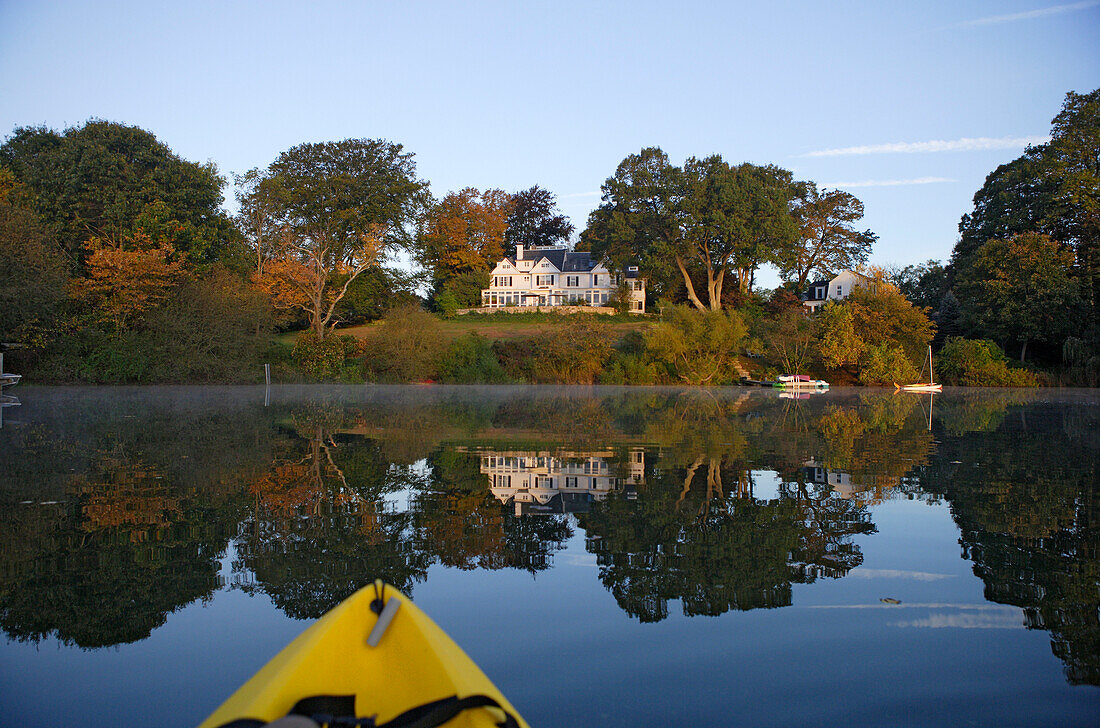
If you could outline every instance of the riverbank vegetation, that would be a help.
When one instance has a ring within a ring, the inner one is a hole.
[[[938,375],[945,382],[971,385],[1100,384],[1100,169],[1100,91],[1068,95],[1048,141],[992,172],[962,222],[952,260],[883,270],[865,268],[876,234],[860,228],[864,205],[847,191],[822,189],[774,165],[734,164],[715,154],[674,164],[660,148],[648,147],[623,159],[601,188],[602,197],[575,244],[619,271],[636,264],[647,283],[647,315],[456,314],[479,303],[494,263],[518,249],[568,243],[577,229],[557,208],[553,194],[537,185],[515,193],[468,188],[434,199],[410,152],[387,140],[356,139],[294,146],[265,167],[234,176],[238,212],[231,216],[223,207],[226,181],[213,164],[184,161],[146,130],[97,119],[61,132],[39,127],[16,129],[0,148],[0,339],[20,345],[7,361],[31,381],[123,383],[260,380],[264,363],[273,363],[277,381],[496,382],[714,385],[804,371],[840,384],[888,385],[924,379],[928,345],[937,349]],[[865,272],[867,284],[809,316],[798,297],[809,282],[853,267]],[[774,290],[758,290],[755,274],[766,264],[779,270],[784,284]],[[398,255],[416,264],[414,271],[395,263]]]

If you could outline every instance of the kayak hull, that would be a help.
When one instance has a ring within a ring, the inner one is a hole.
[[[395,588],[362,588],[313,624],[257,672],[202,723],[199,728],[215,728],[239,719],[254,719],[269,722],[285,716],[302,699],[314,696],[354,696],[355,716],[375,716],[380,725],[415,707],[454,696],[483,695],[493,699],[523,726],[527,725],[483,672],[432,620]],[[490,728],[504,719],[501,709],[481,707],[462,712],[445,725]],[[389,600],[398,600],[395,614],[373,648],[366,643],[380,618],[370,608],[380,590],[389,612],[395,610]]]

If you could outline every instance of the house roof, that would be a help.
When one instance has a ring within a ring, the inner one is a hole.
[[[536,248],[523,250],[520,256],[510,256],[506,259],[514,265],[520,260],[538,261],[545,258],[561,272],[589,272],[600,264],[591,259],[591,254],[587,251],[570,251],[564,248]]]

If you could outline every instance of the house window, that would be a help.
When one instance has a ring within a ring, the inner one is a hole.
[[[593,286],[597,286],[600,285],[599,275],[593,275]]]
[[[554,275],[536,275],[536,286],[543,287],[547,287],[553,285]]]
[[[842,287],[843,286],[839,285],[837,286],[836,295],[839,297],[843,296],[842,295]]]
[[[573,488],[577,487],[577,477],[565,477],[565,486],[568,487],[573,487]]]
[[[579,287],[579,276],[567,276],[567,280],[566,285],[568,287]]]
[[[512,276],[499,276],[495,278],[495,285],[499,287],[512,287]]]

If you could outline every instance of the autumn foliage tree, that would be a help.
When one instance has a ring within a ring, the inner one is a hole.
[[[254,276],[255,284],[270,294],[276,308],[301,310],[308,318],[311,331],[318,341],[324,341],[337,322],[337,306],[354,280],[369,267],[378,265],[390,251],[412,244],[411,226],[419,216],[427,199],[426,183],[416,179],[413,157],[400,146],[383,140],[350,139],[342,141],[299,145],[281,154],[260,176],[245,201],[272,218],[257,229],[280,229],[286,244],[271,252],[273,256]]]
[[[85,265],[86,276],[72,280],[71,287],[73,297],[87,306],[95,318],[120,330],[128,329],[146,312],[167,299],[173,287],[185,277],[185,270],[174,249],[169,243],[155,244],[145,233],[138,233],[120,242],[114,243],[100,239],[92,239],[85,245],[88,252]]]
[[[498,260],[505,256],[505,238],[511,206],[511,197],[500,189],[492,189],[482,192],[474,188],[466,188],[457,192],[451,192],[430,208],[419,229],[416,244],[416,260],[430,272],[436,289],[451,279],[466,273],[484,273],[490,271]]]

